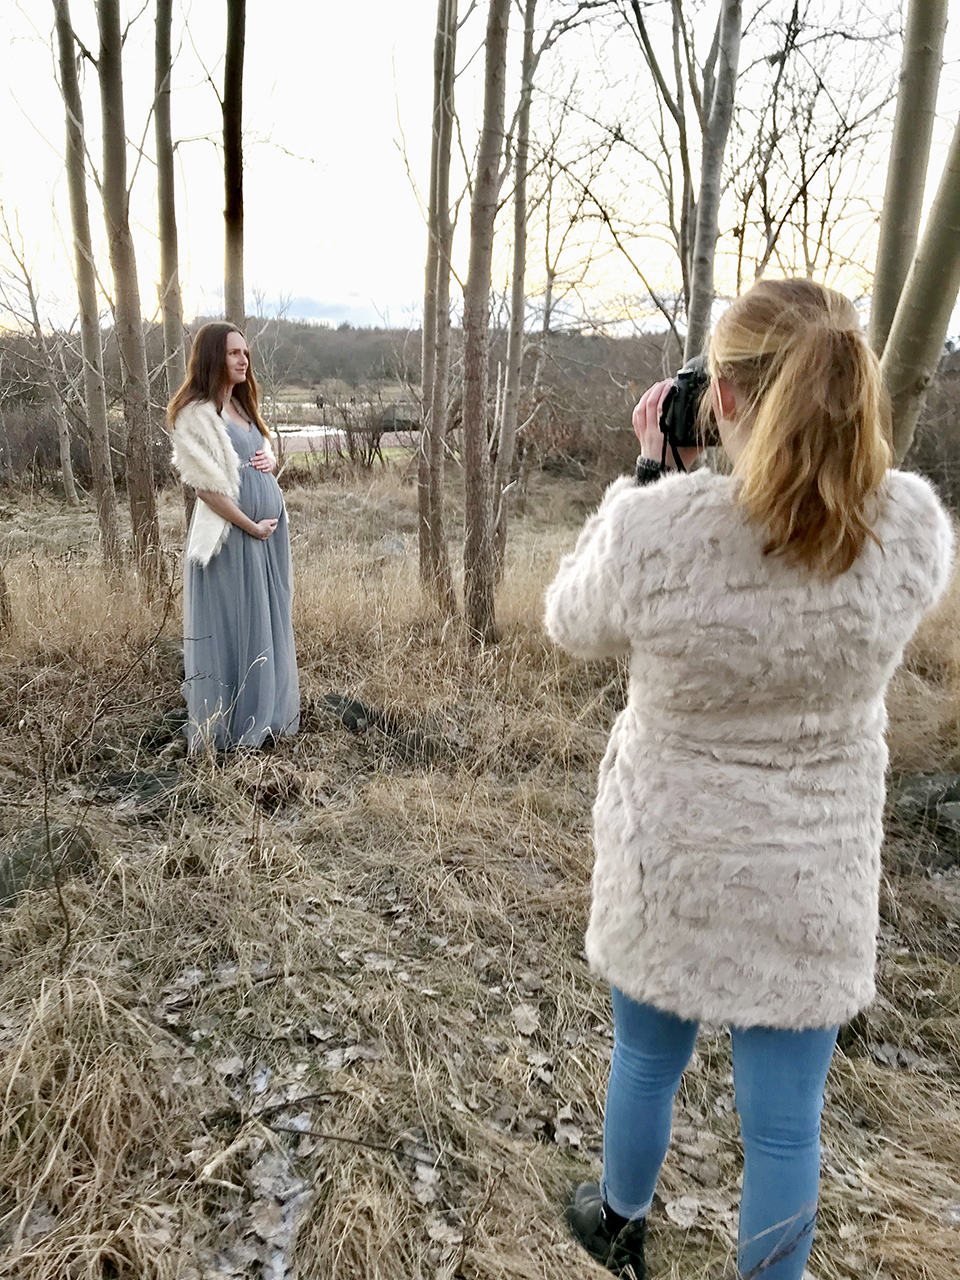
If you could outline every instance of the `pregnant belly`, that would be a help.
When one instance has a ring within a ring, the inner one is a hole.
[[[282,493],[276,479],[269,473],[259,472],[252,468],[244,468],[239,504],[244,512],[251,520],[278,519],[283,511]]]

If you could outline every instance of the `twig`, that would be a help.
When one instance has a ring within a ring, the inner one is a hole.
[[[462,1275],[461,1268],[465,1260],[466,1250],[473,1241],[478,1226],[482,1218],[490,1207],[494,1194],[499,1187],[506,1173],[506,1167],[503,1166],[497,1176],[489,1183],[483,1200],[464,1230],[460,1244],[460,1251],[453,1269],[454,1278]]]
[[[299,1136],[308,1136],[328,1141],[344,1143],[362,1148],[381,1151],[392,1154],[396,1154],[403,1151],[400,1144],[389,1145],[373,1143],[366,1141],[314,1130],[303,1130],[290,1127],[265,1124],[265,1127],[275,1133],[281,1133]]]
[[[39,741],[43,807],[43,820],[45,847],[51,870],[59,908],[64,924],[64,940],[58,952],[57,965],[58,976],[62,977],[65,958],[72,943],[72,926],[70,916],[63,895],[59,863],[53,852],[51,838],[49,810],[49,784],[46,745],[43,729],[42,719],[38,718],[37,727]],[[74,835],[72,831],[68,839],[67,852]]]

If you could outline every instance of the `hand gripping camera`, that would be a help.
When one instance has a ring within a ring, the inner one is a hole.
[[[661,467],[665,469],[668,447],[672,453],[675,465],[679,471],[686,470],[678,453],[681,448],[712,446],[719,443],[719,433],[713,421],[707,431],[699,418],[700,401],[709,384],[709,375],[705,358],[697,355],[687,362],[676,375],[663,403],[659,425],[664,438]]]

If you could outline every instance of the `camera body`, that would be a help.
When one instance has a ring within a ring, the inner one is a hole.
[[[719,434],[715,425],[705,433],[698,419],[700,402],[710,382],[706,361],[703,356],[696,356],[687,362],[675,376],[673,385],[666,395],[661,412],[660,429],[668,446],[673,449],[710,446],[719,444]]]

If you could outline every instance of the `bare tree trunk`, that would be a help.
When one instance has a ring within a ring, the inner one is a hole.
[[[514,207],[514,237],[510,321],[507,346],[505,387],[493,483],[494,519],[494,558],[497,581],[503,576],[508,516],[505,492],[512,471],[518,418],[524,343],[526,302],[525,285],[527,241],[527,199],[526,194],[531,103],[533,90],[534,52],[534,25],[537,0],[526,0],[515,162]]]
[[[702,352],[709,330],[714,294],[714,265],[723,162],[732,116],[738,64],[742,18],[742,0],[723,0],[719,29],[717,73],[712,95],[704,94],[705,126],[703,136],[700,189],[697,204],[691,279],[691,292],[684,352],[684,360]]]
[[[83,364],[84,396],[92,480],[103,556],[109,573],[118,576],[122,566],[118,503],[113,478],[102,361],[102,346],[85,179],[85,154],[82,107],[76,67],[76,47],[67,0],[54,0],[61,84],[66,114],[66,166],[76,269]]]
[[[910,0],[905,29],[898,96],[882,213],[869,323],[870,342],[878,353],[882,352],[916,248],[937,100],[947,19],[947,0]]]
[[[960,291],[960,124],[958,120],[935,199],[928,215],[925,230],[903,287],[882,356],[881,367],[893,407],[893,445],[895,458],[900,462],[909,450],[927,387],[936,372],[951,315]]]
[[[225,198],[225,275],[224,308],[225,318],[241,327],[245,324],[243,221],[242,93],[245,40],[245,0],[227,0],[227,34],[222,106],[223,130]]]
[[[103,201],[113,278],[115,327],[122,372],[122,390],[127,430],[127,484],[137,566],[148,586],[155,582],[159,572],[160,537],[152,470],[149,386],[135,252],[129,222],[129,195],[127,187],[126,141],[121,64],[122,47],[118,0],[96,0],[100,42],[98,66],[103,124]]]
[[[423,425],[418,466],[419,556],[421,580],[447,616],[455,615],[457,608],[446,544],[443,506],[444,464],[443,449],[447,415],[447,392],[449,357],[449,289],[452,230],[449,211],[449,181],[454,111],[454,87],[457,23],[457,0],[439,0],[434,55],[434,92],[428,220],[428,240],[425,282],[422,346]]]
[[[464,364],[463,421],[465,486],[465,538],[464,549],[465,615],[473,643],[495,643],[499,638],[495,618],[492,522],[493,518],[488,427],[489,331],[489,303],[494,226],[500,182],[500,165],[503,145],[507,39],[510,0],[490,0],[485,41],[485,71],[483,120],[472,199],[468,274],[464,295]]]
[[[80,506],[72,465],[70,431],[63,402],[57,389],[53,387],[53,406],[57,427],[60,465],[65,497],[69,506],[76,508]]]
[[[179,276],[178,236],[175,194],[175,176],[170,104],[172,0],[157,0],[155,42],[155,92],[154,107],[157,162],[157,190],[160,263],[159,295],[163,328],[165,386],[169,400],[185,379],[185,357],[182,300]],[[189,525],[195,500],[195,491],[184,484],[183,489],[185,521]]]
[[[179,276],[178,241],[170,102],[172,0],[157,0],[156,16],[155,69],[155,97],[154,106],[157,160],[157,186],[160,264],[159,294],[163,326],[166,386],[168,397],[172,397],[185,378],[185,362],[182,303]]]

